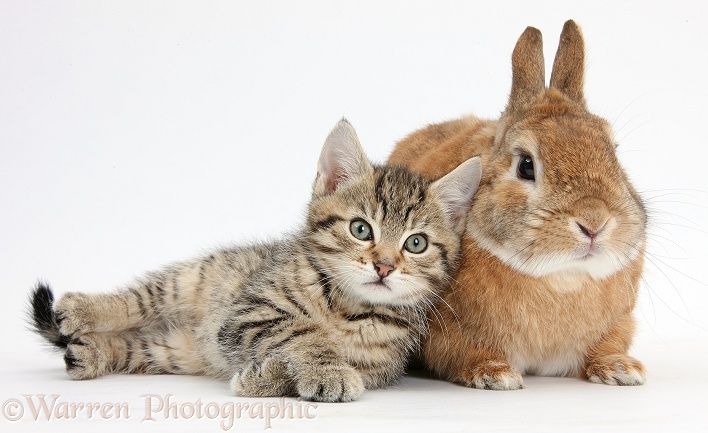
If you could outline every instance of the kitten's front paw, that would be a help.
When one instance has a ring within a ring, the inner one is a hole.
[[[360,373],[355,368],[345,362],[325,365],[299,372],[297,379],[297,391],[299,395],[305,399],[324,402],[348,402],[358,399],[364,391],[364,383]]]
[[[501,360],[486,360],[465,369],[462,374],[460,382],[466,386],[480,389],[497,390],[515,390],[523,388],[523,380],[521,374],[516,368]]]
[[[75,292],[65,293],[54,305],[54,310],[59,326],[59,331],[62,335],[71,336],[79,335],[93,331],[94,325],[90,313],[90,303],[87,295]]]
[[[643,364],[639,361],[627,355],[607,355],[593,359],[589,362],[585,373],[588,380],[595,383],[611,385],[622,385],[633,386],[645,384],[645,372]]]
[[[243,369],[235,374],[230,382],[231,388],[235,395],[246,397],[261,397],[284,396],[290,396],[296,394],[293,389],[292,382],[287,372],[287,367],[285,363],[279,360],[272,358],[266,358],[263,362],[259,363],[252,362]]]
[[[105,348],[98,347],[98,342],[90,335],[85,335],[71,341],[67,346],[64,358],[67,373],[71,379],[77,380],[92,379],[106,374],[109,365],[108,358]]]

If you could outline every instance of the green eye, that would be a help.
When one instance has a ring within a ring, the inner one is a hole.
[[[362,220],[353,220],[350,225],[350,230],[353,236],[358,239],[364,241],[369,241],[373,239],[373,235],[371,226],[366,222]]]
[[[428,244],[427,240],[423,235],[419,234],[415,234],[408,237],[404,244],[404,248],[411,253],[418,254],[424,252],[427,248]]]

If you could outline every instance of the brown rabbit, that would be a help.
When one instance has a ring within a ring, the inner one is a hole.
[[[627,354],[635,329],[633,314],[643,265],[646,235],[645,207],[617,160],[612,130],[608,122],[588,112],[583,94],[584,48],[581,31],[574,21],[568,21],[563,28],[550,82],[546,89],[541,32],[529,26],[519,39],[512,55],[512,88],[507,107],[498,121],[482,120],[471,116],[427,127],[413,133],[396,145],[388,164],[405,166],[433,179],[441,177],[472,156],[481,155],[484,175],[468,215],[461,270],[438,308],[439,316],[431,321],[431,332],[424,344],[423,359],[427,367],[443,378],[476,388],[506,390],[522,388],[522,374],[584,377],[593,382],[615,385],[639,385],[645,382],[644,366]]]

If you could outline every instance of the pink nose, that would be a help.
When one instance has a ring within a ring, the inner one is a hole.
[[[580,223],[576,222],[577,225],[583,234],[592,240],[594,240],[602,230],[604,228],[604,224],[599,230],[595,230],[591,229]]]
[[[382,278],[384,278],[388,276],[394,269],[394,267],[381,263],[375,263],[374,266],[376,270],[378,275]]]

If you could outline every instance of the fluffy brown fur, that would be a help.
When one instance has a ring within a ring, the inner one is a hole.
[[[548,89],[545,85],[541,32],[530,27],[522,34],[512,55],[513,83],[507,107],[499,121],[487,121],[471,116],[427,127],[413,133],[396,145],[388,164],[405,166],[432,179],[441,177],[472,156],[481,155],[483,168],[482,181],[469,211],[461,267],[453,285],[438,308],[442,320],[432,320],[431,331],[423,347],[423,362],[439,376],[471,387],[491,389],[521,389],[523,374],[582,376],[594,382],[618,385],[639,385],[645,381],[643,364],[627,355],[635,329],[633,314],[643,263],[646,221],[644,206],[617,160],[610,124],[587,111],[583,91],[584,45],[579,27],[569,20],[563,30]]]

